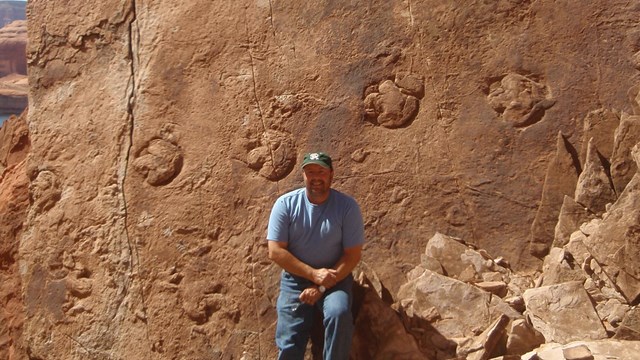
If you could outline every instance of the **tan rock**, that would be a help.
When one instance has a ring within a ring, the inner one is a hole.
[[[623,112],[621,116],[620,123],[614,134],[614,143],[610,163],[611,175],[615,190],[618,195],[622,193],[625,187],[637,171],[637,165],[631,156],[631,150],[640,140],[640,114],[632,115]]]
[[[425,251],[426,257],[422,260],[428,262],[426,268],[438,270],[438,266],[443,269],[443,274],[450,277],[458,279],[465,282],[477,282],[483,280],[483,274],[488,273],[494,273],[499,269],[506,274],[507,270],[499,266],[486,256],[463,243],[461,239],[457,239],[437,232],[428,242]]]
[[[474,338],[490,327],[492,323],[505,314],[509,319],[521,318],[520,314],[515,311],[501,299],[471,285],[426,270],[422,276],[402,286],[398,294],[398,304],[409,329],[421,329],[414,332],[423,347],[435,347],[440,352],[449,353],[456,348],[458,344],[472,343]],[[425,320],[430,325],[424,326]],[[443,341],[437,341],[441,336]],[[480,307],[483,311],[476,311]],[[454,302],[450,299],[459,299]]]
[[[556,145],[556,152],[553,159],[548,166],[543,188],[541,202],[531,227],[530,251],[534,256],[541,257],[547,255],[553,242],[555,228],[562,205],[564,196],[574,194],[580,168],[579,164],[574,156],[575,150],[562,134],[558,133]]]
[[[602,320],[605,327],[609,332],[614,333],[618,327],[622,322],[630,308],[628,304],[624,303],[618,299],[607,299],[607,300],[596,305],[596,310],[600,319]]]
[[[542,271],[543,273],[543,278],[542,285],[545,286],[559,284],[571,281],[584,281],[588,275],[584,272],[578,259],[575,259],[571,253],[560,248],[552,248],[549,254],[545,257]]]
[[[378,296],[373,286],[365,276],[358,281],[363,293],[355,296],[362,296],[356,311],[357,315],[355,319],[355,330],[351,356],[362,359],[405,359],[410,360],[431,359],[433,355],[425,354],[421,352],[413,336],[406,330],[396,312]]]
[[[506,345],[506,354],[510,354],[521,355],[538,347],[545,342],[544,336],[539,332],[528,322],[524,319],[517,319],[512,322],[508,332],[508,337]]]
[[[606,210],[606,204],[613,203],[616,199],[616,194],[612,186],[612,182],[608,175],[602,160],[602,156],[597,149],[592,139],[590,139],[583,170],[578,179],[574,198],[576,202],[586,207],[592,212],[601,216]]]
[[[29,134],[26,122],[26,112],[22,116],[9,118],[0,128],[0,359],[20,359],[27,358],[27,352],[23,336],[23,324],[26,316],[21,291],[22,283],[19,270],[19,243],[24,229],[23,225],[29,203],[28,179],[25,160],[30,148]]]
[[[625,316],[618,328],[613,338],[617,339],[624,340],[640,341],[640,309],[634,306],[626,312]]]
[[[527,290],[523,295],[527,309],[526,313],[535,329],[544,335],[546,342],[555,342],[564,343],[584,339],[603,339],[608,336],[589,298],[580,281],[575,281],[554,285],[541,287]]]
[[[586,161],[589,143],[591,143],[607,161],[612,158],[614,143],[612,140],[616,131],[619,127],[621,121],[618,115],[609,109],[597,109],[588,113],[584,119],[583,124],[582,142],[580,150],[580,160],[583,165]]]
[[[578,341],[565,344],[564,345],[555,343],[545,344],[539,348],[522,356],[522,359],[531,360],[537,359],[542,360],[554,360],[577,359],[574,357],[565,357],[565,350],[568,350],[567,356],[586,356],[588,360],[591,353],[591,359],[598,360],[604,360],[613,358],[635,360],[639,357],[635,355],[640,353],[640,342],[634,341],[629,341],[605,339],[606,340],[584,341]]]
[[[589,236],[585,238],[584,243],[597,262],[613,281],[628,301],[633,301],[640,293],[640,269],[637,261],[638,247],[637,237],[638,217],[640,199],[638,192],[640,185],[640,179],[636,175],[626,187],[623,192],[594,232]]]
[[[501,281],[481,281],[483,282],[478,282],[474,284],[476,286],[481,289],[503,298],[507,295],[507,284]]]
[[[488,359],[494,352],[506,334],[506,328],[510,321],[509,317],[503,315],[490,326],[465,347],[459,347],[457,353],[458,357],[463,357],[468,360],[481,360]]]
[[[555,234],[553,244],[554,247],[562,247],[569,242],[571,234],[580,228],[580,225],[595,217],[595,215],[586,208],[578,203],[570,197],[565,195],[563,201],[558,220],[555,229]]]
[[[577,344],[575,345],[569,346],[562,348],[562,353],[565,359],[570,360],[593,360],[593,355],[587,345],[583,344]]]

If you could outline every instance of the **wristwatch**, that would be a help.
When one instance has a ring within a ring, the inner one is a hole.
[[[324,286],[320,285],[318,288],[318,289],[320,292],[321,293],[325,293],[326,289]]]

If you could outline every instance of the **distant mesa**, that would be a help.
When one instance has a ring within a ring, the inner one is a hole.
[[[26,20],[16,20],[5,26],[0,29],[0,76],[4,76],[15,73],[19,74],[26,75],[26,55],[27,33],[27,24]]]
[[[0,29],[0,121],[12,114],[18,115],[24,111],[28,104],[27,98],[28,92],[28,86],[26,64],[27,24],[26,20],[15,20]],[[0,19],[2,19],[2,11],[4,2],[0,2]]]
[[[26,20],[26,1],[0,1],[0,29],[16,20]]]

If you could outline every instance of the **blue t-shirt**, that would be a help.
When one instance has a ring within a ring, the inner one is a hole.
[[[323,204],[317,205],[310,202],[307,197],[305,188],[301,188],[285,194],[278,198],[272,209],[268,225],[267,240],[282,242],[288,243],[288,251],[301,261],[315,268],[332,268],[342,256],[344,249],[364,244],[364,228],[362,216],[359,205],[353,198],[332,188],[329,197]]]

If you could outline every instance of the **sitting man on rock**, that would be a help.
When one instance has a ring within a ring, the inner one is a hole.
[[[276,341],[279,351],[278,359],[303,359],[313,321],[314,307],[322,311],[324,327],[324,360],[349,359],[354,324],[351,311],[353,278],[351,272],[360,260],[364,237],[364,228],[360,207],[352,197],[331,188],[334,173],[331,158],[321,151],[305,154],[302,164],[302,171],[305,187],[294,190],[279,197],[274,205],[270,216],[267,235],[269,258],[282,268],[280,292],[277,302],[278,321],[276,331]]]

